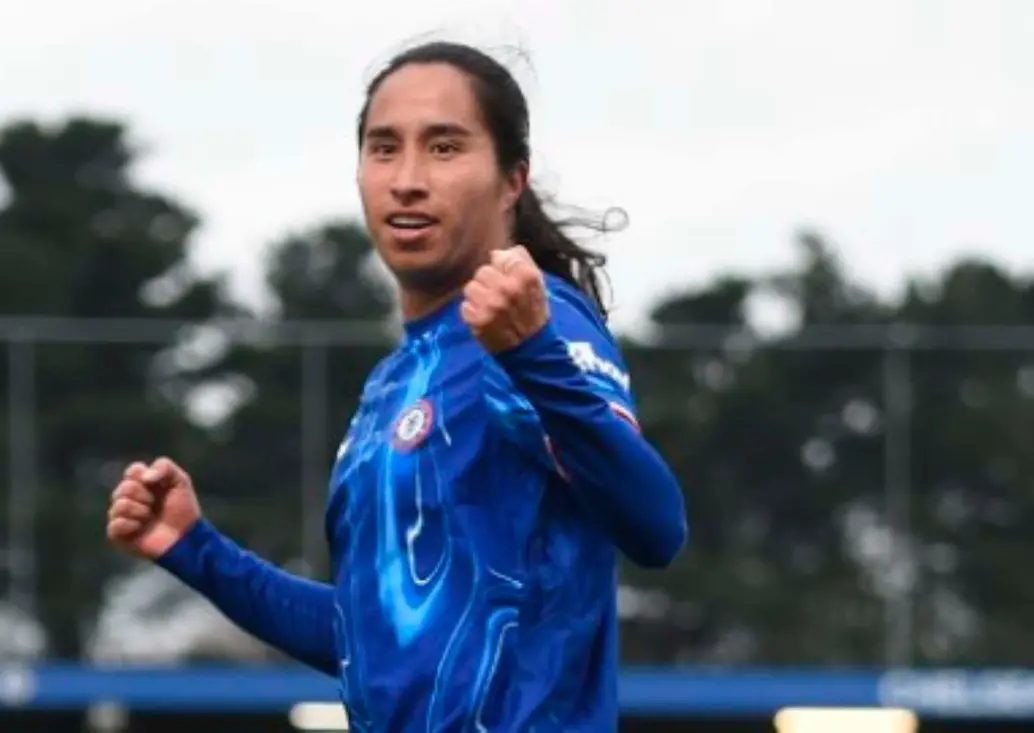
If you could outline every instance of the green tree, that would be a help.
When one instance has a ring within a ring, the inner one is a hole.
[[[924,339],[908,360],[913,388],[910,438],[912,559],[916,588],[914,598],[917,657],[937,663],[1026,665],[1034,651],[1034,635],[1027,620],[1034,609],[1034,597],[1021,559],[1034,551],[1034,458],[1034,363],[1030,355],[1034,343],[1029,334],[1014,330],[1034,326],[1034,280],[1009,273],[987,261],[969,259],[955,263],[932,283],[912,283],[901,306],[901,320],[928,326],[955,326],[954,338]]]
[[[102,543],[105,498],[125,461],[148,455],[158,444],[187,455],[197,450],[202,437],[185,418],[181,405],[165,397],[163,382],[177,371],[166,355],[178,334],[153,331],[147,343],[135,343],[128,326],[108,332],[105,344],[88,325],[38,320],[70,318],[203,321],[230,310],[219,279],[200,278],[187,264],[188,244],[198,222],[193,214],[167,196],[143,188],[133,180],[133,165],[138,157],[122,124],[106,120],[72,119],[51,128],[31,122],[14,123],[0,131],[0,171],[9,195],[0,212],[0,313],[9,327],[22,324],[25,334],[38,340],[34,350],[38,452],[34,462],[39,479],[36,548],[39,560],[39,612],[50,634],[54,654],[77,654],[79,625],[90,620],[100,581],[115,560]]]
[[[390,289],[373,274],[371,241],[362,226],[347,222],[330,222],[284,239],[272,247],[266,269],[276,317],[267,324],[278,327],[283,338],[253,339],[236,343],[217,366],[242,399],[240,405],[217,428],[217,439],[204,459],[191,466],[208,511],[227,530],[260,553],[283,562],[304,556],[316,574],[326,570],[322,509],[334,453],[355,410],[365,379],[378,361],[388,353],[396,339]],[[302,515],[303,504],[309,508],[308,516]]]
[[[901,301],[884,303],[853,284],[830,248],[814,235],[804,235],[800,268],[755,282],[730,277],[659,304],[654,313],[660,346],[630,345],[628,354],[639,389],[643,427],[672,463],[687,487],[692,533],[690,549],[671,572],[661,575],[624,571],[627,583],[664,591],[666,614],[661,621],[630,623],[624,638],[627,659],[779,663],[882,664],[887,641],[899,646],[897,660],[916,663],[1021,663],[1034,649],[1034,638],[1025,625],[1034,601],[1017,559],[1032,549],[1031,443],[1034,432],[1034,368],[1028,355],[1032,342],[1009,328],[1034,324],[1034,284],[984,262],[963,261],[930,282],[911,281]],[[787,332],[766,339],[752,332],[744,316],[750,296],[766,290],[788,300],[799,319]],[[982,338],[993,350],[967,349],[965,338]],[[914,341],[888,341],[893,334],[917,334]],[[900,612],[909,625],[886,624]]]
[[[882,652],[881,604],[866,585],[844,539],[844,523],[850,512],[882,498],[881,437],[844,419],[851,410],[874,410],[881,398],[879,351],[812,350],[801,340],[807,328],[834,335],[836,327],[886,322],[884,308],[846,279],[835,257],[816,236],[801,237],[802,264],[797,270],[760,282],[726,277],[701,290],[670,299],[653,310],[661,346],[631,351],[641,391],[643,426],[684,480],[691,517],[692,545],[674,570],[654,582],[664,582],[673,602],[668,628],[654,624],[630,630],[625,651],[630,658],[680,658],[719,662],[878,661]],[[785,299],[800,319],[788,333],[767,339],[752,331],[745,316],[750,297],[766,290]],[[629,572],[636,583],[650,582]]]

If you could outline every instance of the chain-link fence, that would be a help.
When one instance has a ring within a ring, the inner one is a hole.
[[[667,329],[653,343],[626,347],[645,431],[670,461],[687,489],[693,535],[686,555],[663,574],[626,569],[621,600],[627,657],[639,661],[694,661],[734,663],[1019,663],[1034,650],[1025,620],[1034,609],[1021,564],[1034,545],[1030,509],[1034,471],[1034,329],[926,329],[895,327],[814,327],[767,342],[719,328]],[[171,323],[24,319],[0,322],[4,359],[2,521],[2,656],[155,659],[265,656],[177,585],[109,549],[103,537],[107,495],[126,462],[166,453],[182,460],[197,481],[208,516],[255,551],[306,574],[324,573],[323,502],[327,473],[366,374],[391,345],[391,335],[369,324],[226,324],[204,327]]]

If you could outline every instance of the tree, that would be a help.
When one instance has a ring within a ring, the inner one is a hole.
[[[912,283],[901,306],[902,319],[919,324],[981,329],[970,336],[981,338],[988,348],[965,348],[961,338],[932,340],[910,357],[911,384],[911,560],[915,582],[916,653],[920,658],[942,663],[1016,665],[1027,664],[1034,649],[1034,636],[1027,623],[1034,601],[1022,561],[1034,548],[1034,462],[1030,445],[1034,444],[1034,369],[1030,355],[1032,339],[1011,329],[1034,326],[1034,283],[982,260],[957,261],[935,283]]]
[[[685,481],[691,515],[691,547],[675,568],[663,577],[626,570],[625,577],[636,586],[661,586],[668,611],[661,623],[632,623],[625,636],[626,659],[650,660],[880,664],[889,648],[902,663],[1021,663],[1034,647],[1024,621],[1033,603],[1020,567],[1009,560],[1031,550],[1032,509],[1030,441],[1034,430],[1034,370],[1023,351],[1031,343],[998,338],[1003,351],[974,351],[931,332],[904,351],[887,339],[887,333],[923,333],[923,327],[981,326],[983,335],[1034,322],[1034,285],[983,262],[959,262],[930,284],[912,280],[901,302],[882,302],[851,283],[829,246],[810,233],[801,237],[802,265],[796,270],[754,282],[730,278],[670,299],[654,309],[660,347],[631,344],[628,353],[639,388],[643,426]],[[788,300],[799,317],[788,332],[767,340],[752,331],[744,316],[748,298],[766,288]],[[900,615],[911,646],[896,636]]]
[[[243,395],[242,402],[217,428],[218,439],[205,458],[192,467],[210,513],[217,512],[221,526],[264,555],[284,562],[304,556],[308,571],[318,573],[326,568],[322,508],[334,452],[355,410],[367,375],[395,343],[393,308],[389,290],[371,268],[373,251],[366,231],[356,223],[330,222],[284,239],[272,247],[265,276],[273,297],[277,317],[268,324],[288,328],[285,340],[254,340],[235,344],[218,367],[236,391]],[[308,419],[302,411],[308,394]]]
[[[138,157],[123,126],[110,120],[73,119],[52,128],[22,121],[0,130],[0,173],[8,188],[8,199],[0,211],[0,316],[23,324],[31,337],[40,317],[132,320],[183,319],[200,322],[232,311],[218,278],[200,278],[187,264],[189,242],[198,222],[192,213],[165,195],[143,189],[132,179],[133,165]],[[148,456],[158,444],[187,455],[196,451],[203,437],[187,420],[182,406],[164,395],[163,380],[177,375],[166,357],[176,338],[143,343],[113,339],[97,342],[86,323],[63,329],[66,343],[39,342],[34,349],[35,364],[39,492],[36,548],[39,560],[39,612],[49,631],[54,654],[76,655],[79,627],[90,615],[100,580],[115,560],[102,541],[106,495],[127,460]]]

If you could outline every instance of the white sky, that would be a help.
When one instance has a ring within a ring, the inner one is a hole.
[[[204,268],[232,269],[238,292],[253,301],[260,297],[261,251],[270,240],[328,217],[358,213],[353,129],[363,84],[376,62],[415,35],[436,30],[489,46],[521,41],[531,51],[534,73],[519,70],[532,102],[535,173],[566,202],[625,207],[632,226],[609,244],[620,326],[629,324],[658,293],[681,284],[702,282],[719,271],[760,271],[791,261],[793,233],[808,224],[831,236],[864,282],[890,292],[907,273],[928,272],[963,252],[979,252],[1026,271],[1034,242],[1034,0],[738,0],[734,2],[657,0],[385,0],[381,2],[328,0],[5,0],[0,3],[0,122],[18,116],[54,118],[74,111],[120,116],[150,150],[141,175],[196,208],[206,220],[195,253]]]

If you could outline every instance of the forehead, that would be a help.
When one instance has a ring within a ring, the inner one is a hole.
[[[470,81],[463,73],[447,64],[410,64],[394,72],[385,79],[370,101],[366,122],[368,127],[390,127],[402,131],[446,123],[456,123],[473,132],[481,127],[480,114]]]

